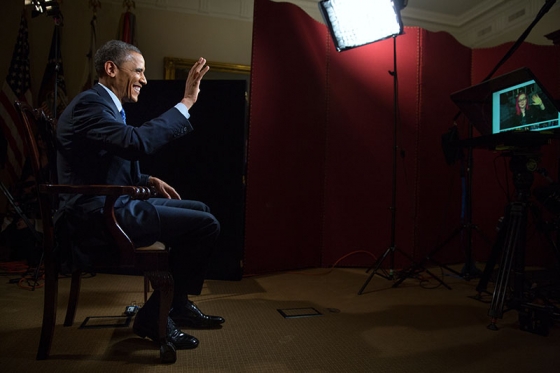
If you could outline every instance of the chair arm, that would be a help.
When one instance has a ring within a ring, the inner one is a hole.
[[[151,195],[151,191],[149,187],[145,186],[128,186],[106,185],[74,185],[52,184],[39,184],[39,192],[46,194],[80,194],[106,196],[117,196],[127,195],[134,199],[148,199]]]
[[[40,194],[80,194],[106,196],[103,211],[103,215],[107,224],[107,228],[119,247],[124,248],[128,251],[133,252],[135,247],[132,241],[117,222],[114,212],[114,205],[119,196],[127,195],[134,199],[144,200],[151,197],[151,191],[149,187],[139,186],[94,185],[70,185],[48,184],[40,184],[38,187]]]

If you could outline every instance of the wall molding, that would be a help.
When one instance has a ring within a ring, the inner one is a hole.
[[[485,0],[467,11],[455,16],[434,12],[429,12],[414,8],[410,3],[401,13],[405,26],[417,26],[432,31],[445,31],[453,35],[458,41],[467,46],[472,47],[491,44],[493,39],[499,39],[504,33],[530,24],[534,19],[544,4],[544,0]],[[179,12],[251,22],[253,18],[254,0],[135,0],[136,7],[158,9],[173,12]],[[317,5],[320,0],[271,0],[278,2],[290,2],[300,7],[316,21],[323,22]],[[122,5],[122,0],[107,0],[112,3]],[[551,11],[560,7],[560,3],[556,3]]]
[[[135,0],[136,8],[141,8],[156,9],[173,12],[177,12],[229,19],[233,19],[252,22],[253,16],[253,0]],[[122,0],[103,0],[117,5],[118,6],[122,5]]]

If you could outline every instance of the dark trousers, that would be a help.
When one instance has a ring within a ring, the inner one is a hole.
[[[201,202],[188,200],[180,200],[160,198],[152,198],[147,201],[154,205],[159,215],[161,234],[159,240],[170,246],[170,266],[174,281],[175,295],[200,295],[206,272],[220,229],[220,225],[216,218],[211,214],[208,206]]]

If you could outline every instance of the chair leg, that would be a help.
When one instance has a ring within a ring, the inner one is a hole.
[[[162,363],[176,363],[176,352],[175,347],[171,342],[167,341],[167,328],[169,312],[171,307],[173,296],[173,278],[169,272],[147,272],[145,275],[150,281],[154,290],[160,293],[160,304],[158,326],[158,330],[160,345],[160,359]]]
[[[74,321],[77,307],[81,285],[81,276],[82,272],[80,270],[76,270],[72,272],[71,280],[71,284],[68,303],[65,320],[64,322],[64,326],[72,326]]]
[[[45,258],[44,266],[45,270],[44,300],[42,325],[40,341],[36,358],[38,360],[44,360],[48,358],[50,354],[56,321],[58,290],[58,273],[56,269],[56,266],[52,258]]]
[[[144,303],[146,303],[148,298],[148,294],[150,289],[150,284],[148,276],[144,276]]]

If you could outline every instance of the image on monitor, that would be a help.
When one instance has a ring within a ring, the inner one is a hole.
[[[550,99],[535,80],[530,80],[492,93],[492,134],[508,131],[535,131],[552,130],[559,127],[560,114],[550,100]]]

